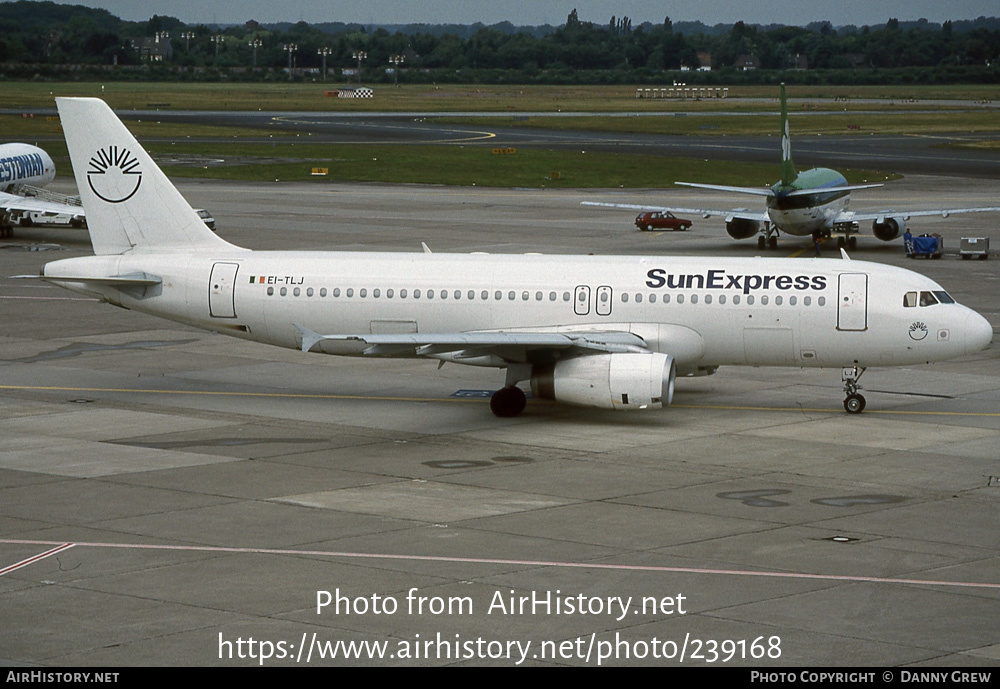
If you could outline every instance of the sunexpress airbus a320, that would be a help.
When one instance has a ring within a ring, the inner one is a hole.
[[[902,210],[848,211],[851,191],[883,186],[879,184],[850,185],[841,173],[829,168],[815,168],[798,173],[793,163],[785,88],[783,83],[780,87],[781,130],[781,180],[769,187],[742,187],[677,181],[677,185],[763,197],[766,199],[766,210],[689,208],[672,206],[658,207],[600,202],[582,202],[586,205],[647,211],[654,210],[708,217],[725,217],[726,231],[733,239],[742,240],[757,236],[759,249],[777,247],[779,231],[789,236],[827,238],[837,232],[839,245],[855,249],[860,222],[872,221],[872,234],[885,243],[903,235],[906,228],[906,221],[917,216],[948,216],[957,214],[1000,211],[1000,206],[969,208]]]
[[[506,370],[506,385],[494,394],[490,406],[499,417],[521,414],[527,397],[517,384],[528,381],[535,396],[583,406],[622,410],[660,408],[670,405],[676,376],[706,375],[722,365],[825,367],[845,369],[846,410],[860,413],[866,402],[857,392],[857,374],[866,367],[920,364],[963,356],[985,348],[992,338],[991,324],[973,311],[956,303],[940,285],[912,271],[859,261],[823,259],[472,255],[417,253],[253,251],[231,245],[210,232],[112,111],[99,99],[57,98],[75,174],[87,213],[95,255],[46,263],[40,279],[130,309],[253,341],[333,355],[377,357],[419,357]]]

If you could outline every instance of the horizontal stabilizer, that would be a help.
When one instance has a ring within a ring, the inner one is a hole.
[[[24,275],[10,276],[14,279],[32,279],[55,283],[64,282],[122,287],[138,286],[145,287],[161,284],[161,278],[143,273],[137,273],[128,275],[112,276],[70,276],[44,275]]]

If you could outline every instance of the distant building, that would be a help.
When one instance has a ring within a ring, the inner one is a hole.
[[[173,50],[169,37],[154,36],[131,40],[132,45],[139,53],[140,59],[156,62],[173,59]]]
[[[697,57],[699,64],[697,70],[707,72],[712,70],[712,57],[710,52],[698,52]]]
[[[744,54],[739,56],[735,62],[735,67],[742,71],[750,71],[758,69],[760,66],[760,60],[754,55],[748,55]]]
[[[807,56],[801,54],[797,54],[789,59],[789,69],[796,70],[808,70],[808,61]]]

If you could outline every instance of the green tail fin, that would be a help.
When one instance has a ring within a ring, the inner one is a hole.
[[[781,185],[786,186],[791,185],[796,178],[797,174],[792,160],[785,88],[783,82],[780,86],[781,120],[781,147],[782,151],[781,174]]]

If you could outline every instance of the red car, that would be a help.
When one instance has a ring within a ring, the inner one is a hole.
[[[674,216],[672,213],[665,211],[651,211],[640,214],[635,221],[636,226],[641,230],[651,231],[655,229],[665,229],[685,231],[693,224],[690,220]]]

